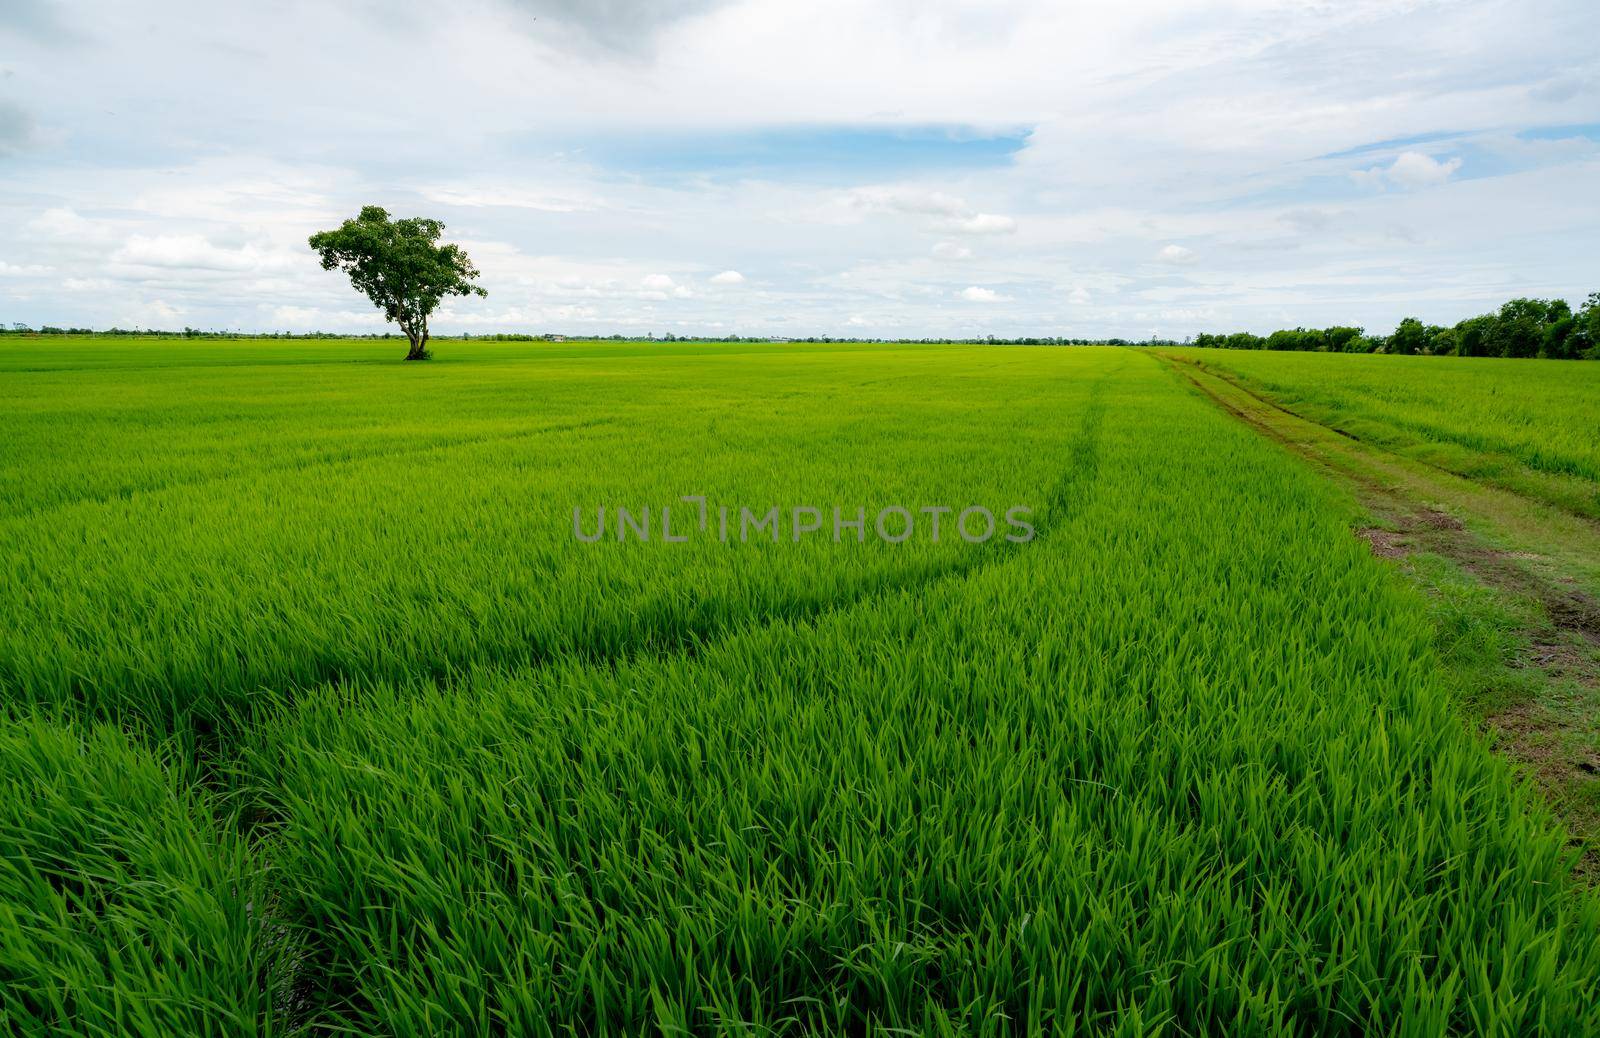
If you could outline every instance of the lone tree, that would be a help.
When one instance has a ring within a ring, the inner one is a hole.
[[[380,206],[365,206],[355,219],[346,220],[339,228],[311,235],[308,243],[319,255],[324,270],[343,269],[355,287],[366,295],[411,341],[406,360],[428,360],[428,316],[445,296],[486,296],[486,291],[471,281],[480,274],[457,244],[437,244],[445,227],[440,221],[422,218],[390,220],[388,212]]]

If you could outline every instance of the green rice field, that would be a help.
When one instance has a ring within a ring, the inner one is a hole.
[[[1160,358],[1140,349],[743,343],[437,343],[437,361],[405,365],[392,341],[213,341],[17,338],[1,345],[0,513],[0,1033],[102,1035],[1576,1035],[1600,1033],[1600,902],[1566,830],[1525,777],[1464,719],[1440,667],[1426,597],[1352,532],[1361,509],[1351,493],[1221,409]],[[1548,474],[1536,487],[1580,505],[1600,479],[1600,364],[1205,352],[1203,362],[1470,472]],[[719,535],[719,509],[778,517],[751,537]],[[998,520],[993,537],[961,537],[959,513],[981,507]],[[653,516],[648,540],[617,523],[619,509]],[[1020,506],[1033,536],[1009,538],[1005,512]]]

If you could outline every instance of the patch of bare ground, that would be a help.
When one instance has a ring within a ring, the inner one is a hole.
[[[1592,834],[1600,829],[1600,810],[1592,794],[1594,784],[1600,777],[1600,754],[1591,747],[1574,747],[1569,737],[1572,722],[1538,701],[1526,700],[1484,718],[1484,725],[1498,751],[1520,764],[1572,833],[1571,844],[1578,853],[1577,873],[1590,883],[1600,882],[1600,850],[1593,838],[1585,839],[1581,834]]]
[[[1406,537],[1403,533],[1376,527],[1366,527],[1356,530],[1357,536],[1367,541],[1373,554],[1378,557],[1393,560],[1403,558],[1412,551]]]

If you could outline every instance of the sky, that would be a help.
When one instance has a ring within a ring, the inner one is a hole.
[[[1404,315],[1449,324],[1522,294],[1579,301],[1600,288],[1600,17],[1593,0],[1053,0],[456,0],[266,0],[246,5],[197,0],[0,0],[0,321],[55,325],[353,332],[384,331],[381,317],[339,274],[322,271],[305,239],[370,205],[440,219],[481,269],[487,299],[448,300],[434,316],[433,331],[892,337],[1049,335],[1135,338],[1350,323],[1384,334]]]

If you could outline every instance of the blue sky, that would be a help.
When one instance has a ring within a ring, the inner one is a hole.
[[[574,158],[586,162],[603,175],[640,176],[663,181],[760,179],[793,182],[842,184],[955,171],[995,170],[1010,166],[1027,141],[1028,129],[990,129],[958,124],[937,125],[805,124],[797,125],[721,128],[645,129],[551,138],[535,135],[513,150],[520,159]]]
[[[37,323],[380,331],[383,322],[305,247],[305,237],[371,203],[443,219],[483,269],[488,299],[452,303],[436,316],[435,330],[875,335],[1146,335],[1352,322],[1383,332],[1404,315],[1451,322],[1523,293],[1579,300],[1600,286],[1600,67],[1590,0],[1233,0],[1080,5],[1028,0],[821,0],[804,6],[756,0],[465,0],[458,4],[280,1],[225,10],[197,0],[9,0],[0,10],[0,320]]]

